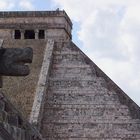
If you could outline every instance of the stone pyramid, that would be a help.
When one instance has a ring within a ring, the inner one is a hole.
[[[3,80],[6,86],[6,91],[9,91],[10,99],[13,100],[14,106],[19,107],[20,111],[27,117],[31,111],[30,122],[36,126],[43,136],[45,140],[140,140],[140,108],[102,71],[72,42],[72,36],[71,32],[72,28],[72,22],[65,11],[55,10],[57,11],[28,11],[0,12],[0,38],[5,40],[1,47],[9,48],[7,47],[32,47],[34,51],[34,57],[31,69],[31,74],[27,77],[21,79],[8,77],[10,78],[3,77]]]
[[[32,122],[37,123],[43,136],[47,140],[140,140],[140,109],[122,90],[89,59],[74,43],[70,41],[66,42],[53,42],[48,43],[47,53],[46,56],[47,56],[46,60],[49,60],[49,63],[46,63],[44,58],[44,63],[48,64],[44,67],[44,71],[46,71],[45,68],[49,67],[48,73],[45,75],[42,70],[42,74],[41,82],[46,79],[46,84],[40,83],[39,91],[44,91],[38,93],[36,95],[32,112],[32,117],[31,115]]]

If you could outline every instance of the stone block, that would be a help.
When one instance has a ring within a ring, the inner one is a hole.
[[[17,114],[8,114],[8,122],[9,124],[14,126],[18,126],[18,119],[19,119]]]
[[[7,122],[7,112],[3,111],[0,111],[0,122]]]
[[[4,101],[0,99],[0,110],[3,111],[5,110],[5,102]]]

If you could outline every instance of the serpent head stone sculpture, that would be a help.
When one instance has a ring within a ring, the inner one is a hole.
[[[28,64],[26,63],[31,63],[32,61],[33,56],[33,52],[32,48],[28,48],[30,47],[26,48],[0,48],[0,76],[24,76],[28,75],[30,71],[29,68]],[[0,83],[2,83],[1,81]]]

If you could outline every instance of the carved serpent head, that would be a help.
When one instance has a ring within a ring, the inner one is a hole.
[[[28,75],[30,71],[28,66],[27,63],[31,63],[32,61],[33,56],[33,52],[32,48],[28,48],[30,47],[26,48],[1,48],[0,51],[0,75],[7,76],[24,76]]]

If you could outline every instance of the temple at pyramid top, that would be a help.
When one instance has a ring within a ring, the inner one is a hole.
[[[72,36],[71,35],[72,23],[65,11],[61,11],[58,10],[54,11],[25,11],[15,12],[17,11],[11,12],[0,12],[0,38],[11,39],[45,39],[53,37],[55,39],[64,40],[71,39]]]

